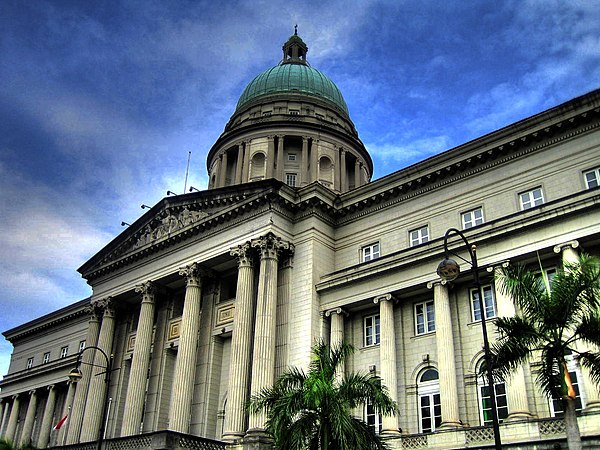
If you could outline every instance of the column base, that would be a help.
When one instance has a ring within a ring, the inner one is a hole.
[[[441,430],[453,429],[458,428],[462,428],[463,426],[462,422],[458,420],[445,420],[447,421],[442,421],[442,422],[439,428]]]
[[[387,438],[392,438],[399,437],[401,434],[401,430],[397,428],[393,429],[383,429],[381,433],[381,435],[384,439]]]
[[[225,432],[222,436],[221,440],[228,443],[239,443],[244,438],[245,434],[244,432]]]
[[[244,450],[271,450],[273,442],[271,438],[264,429],[260,428],[254,428],[248,430],[242,442]]]
[[[534,415],[527,411],[516,411],[509,413],[509,414],[506,420],[507,422],[516,421],[530,420],[535,419]]]
[[[594,400],[592,401],[587,403],[586,407],[584,408],[583,412],[587,414],[595,414],[600,413],[600,400]]]

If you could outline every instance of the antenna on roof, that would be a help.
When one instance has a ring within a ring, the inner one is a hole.
[[[185,178],[183,194],[184,192],[184,195],[187,189],[187,182],[188,178],[189,170],[191,155],[191,151],[189,151],[188,154],[188,158],[186,171]]]

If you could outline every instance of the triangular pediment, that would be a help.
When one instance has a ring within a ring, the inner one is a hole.
[[[77,270],[85,277],[103,268],[111,266],[133,256],[153,253],[157,247],[162,248],[188,238],[194,234],[196,228],[205,226],[208,221],[223,223],[235,216],[240,208],[247,210],[258,204],[258,200],[263,199],[275,189],[270,182],[257,182],[242,186],[235,186],[168,197],[164,198],[114,239]]]

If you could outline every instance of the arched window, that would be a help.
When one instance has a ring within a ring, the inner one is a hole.
[[[478,365],[478,376],[477,380],[480,417],[480,424],[487,426],[492,425],[492,412],[488,377],[483,360]],[[497,415],[500,422],[507,418],[509,413],[507,399],[506,386],[504,381],[494,383],[495,398]]]
[[[250,181],[260,180],[265,178],[265,155],[262,153],[257,153],[253,155],[251,160],[250,177]]]
[[[417,387],[419,410],[420,432],[425,433],[434,431],[440,426],[442,418],[441,415],[441,406],[439,380],[439,375],[437,370],[433,368],[429,368],[422,372],[418,380]]]

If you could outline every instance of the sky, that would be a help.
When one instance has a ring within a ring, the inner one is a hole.
[[[240,94],[253,77],[281,61],[281,47],[298,24],[298,33],[309,47],[308,62],[329,76],[342,91],[361,139],[374,160],[376,179],[600,87],[600,0],[463,0],[217,1],[152,0],[134,1],[35,1],[3,0],[0,5],[0,280],[0,331],[4,331],[91,295],[91,289],[76,270],[122,231],[121,221],[132,223],[143,213],[140,204],[155,205],[169,190],[183,193],[188,156],[191,151],[188,184],[203,190],[207,185],[206,155],[232,114]],[[0,336],[0,376],[7,373],[12,346]]]

